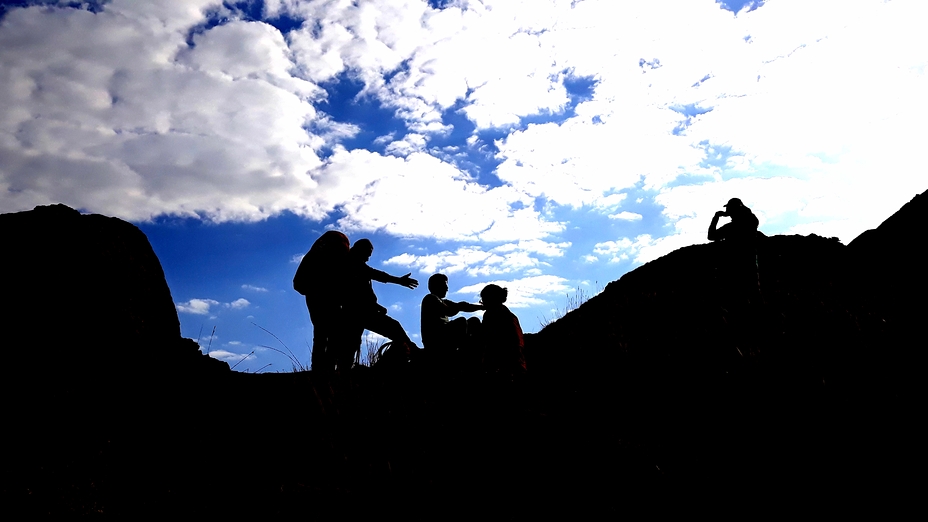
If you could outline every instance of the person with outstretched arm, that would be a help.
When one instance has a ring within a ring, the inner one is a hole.
[[[432,275],[428,281],[429,294],[424,297],[421,303],[421,331],[423,347],[427,350],[441,350],[449,352],[462,348],[478,332],[480,325],[480,319],[476,317],[467,318],[461,317],[453,319],[449,318],[462,312],[474,312],[485,309],[482,304],[474,304],[462,301],[456,302],[445,298],[449,289],[449,280],[446,275],[438,273]]]
[[[348,264],[348,294],[346,298],[346,317],[354,325],[353,336],[357,343],[352,343],[352,348],[341,355],[338,365],[340,369],[350,368],[356,353],[360,348],[361,338],[365,329],[379,334],[391,340],[392,344],[391,350],[399,350],[404,353],[411,354],[419,349],[408,336],[400,323],[395,319],[388,316],[386,308],[378,304],[376,295],[372,286],[372,281],[395,284],[414,290],[419,283],[408,274],[401,276],[394,276],[371,267],[367,264],[374,250],[370,239],[358,239],[350,249]]]

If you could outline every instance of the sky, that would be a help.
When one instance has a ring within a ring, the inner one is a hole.
[[[370,265],[395,275],[410,273],[421,282],[418,289],[374,283],[379,300],[419,343],[419,306],[431,273],[449,275],[451,299],[475,302],[482,286],[493,282],[509,288],[508,304],[527,332],[537,331],[579,295],[591,296],[628,271],[683,246],[706,242],[707,223],[730,197],[739,197],[754,211],[765,234],[816,234],[849,242],[928,188],[923,155],[927,116],[928,4],[921,0],[614,1],[610,0],[278,0],[219,2],[210,0],[0,1],[0,213],[56,203],[129,220],[145,232],[162,264],[185,336],[199,341],[203,350],[245,372],[276,372],[309,365],[312,328],[303,298],[291,288],[299,259],[325,230],[334,229],[375,244]]]

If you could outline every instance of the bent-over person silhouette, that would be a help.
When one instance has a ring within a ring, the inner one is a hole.
[[[305,296],[307,308],[313,325],[313,342],[311,360],[311,369],[320,372],[329,372],[334,370],[338,353],[344,351],[348,333],[343,306],[344,293],[339,286],[345,278],[345,270],[348,265],[349,247],[349,239],[344,233],[330,230],[326,232],[315,241],[301,262],[293,280],[294,289]]]
[[[759,223],[758,219],[749,208],[745,206],[739,198],[731,198],[725,206],[726,211],[717,211],[711,221],[708,232],[708,239],[711,241],[728,240],[754,240]],[[731,222],[717,228],[719,217],[731,217]]]

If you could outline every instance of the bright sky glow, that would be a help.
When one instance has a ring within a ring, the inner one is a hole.
[[[56,203],[131,220],[145,230],[163,264],[185,334],[233,364],[253,352],[237,369],[290,370],[277,341],[252,323],[267,328],[308,364],[312,328],[302,299],[290,286],[297,259],[327,227],[374,241],[373,267],[419,278],[419,290],[377,284],[379,299],[417,340],[419,307],[429,275],[439,270],[450,276],[451,298],[474,301],[483,285],[493,282],[510,288],[509,304],[529,332],[580,287],[588,294],[639,265],[683,246],[704,242],[709,220],[730,197],[739,197],[754,210],[766,234],[814,233],[849,241],[928,188],[923,156],[927,118],[928,4],[920,0],[770,0],[766,2],[558,0],[342,0],[310,1],[114,0],[106,2],[0,2],[0,213]]]

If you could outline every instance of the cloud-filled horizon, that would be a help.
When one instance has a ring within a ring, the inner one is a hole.
[[[286,357],[259,346],[285,344],[307,361],[311,327],[302,299],[289,285],[299,257],[324,230],[334,228],[375,243],[371,265],[397,275],[412,272],[422,285],[415,292],[392,285],[375,285],[380,300],[417,340],[418,310],[428,276],[439,271],[450,275],[451,299],[475,301],[480,288],[491,281],[510,288],[510,306],[528,332],[564,305],[566,294],[594,291],[633,268],[683,246],[703,242],[710,217],[731,197],[739,197],[756,213],[766,234],[818,234],[848,242],[927,188],[920,146],[926,141],[928,36],[921,28],[928,6],[916,0],[718,2],[711,0],[660,2],[461,0],[310,1],[115,0],[103,2],[23,1],[0,4],[0,213],[54,203],[131,220],[146,232],[163,264],[186,337],[217,329],[211,345],[228,360],[254,352],[238,369],[290,370]]]

